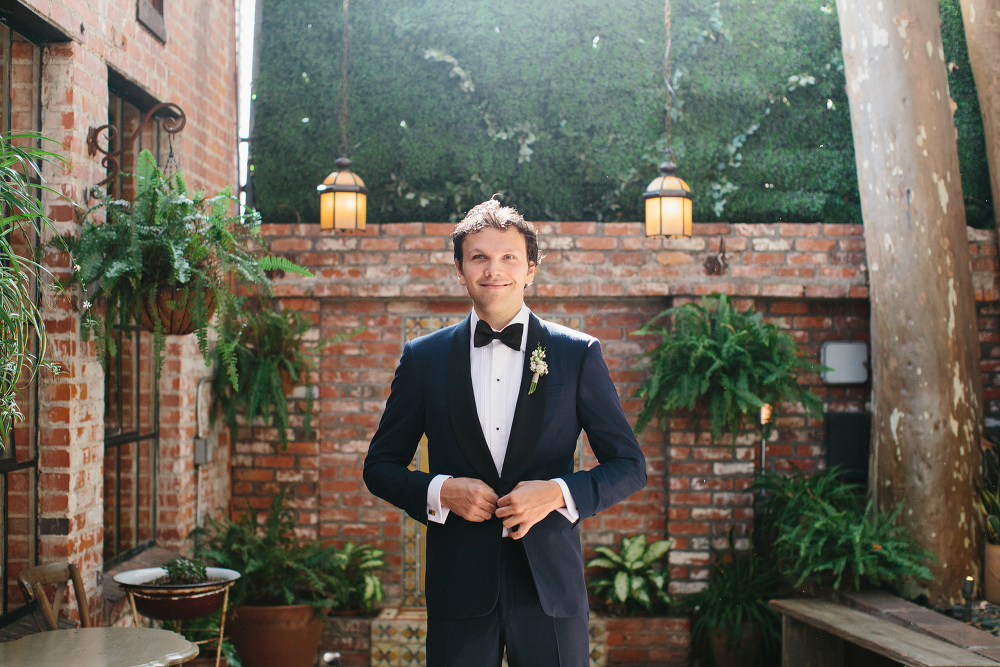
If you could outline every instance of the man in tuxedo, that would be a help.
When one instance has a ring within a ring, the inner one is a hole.
[[[365,461],[364,478],[369,490],[427,525],[426,593],[428,616],[427,661],[429,667],[499,667],[505,648],[510,667],[585,667],[589,665],[588,604],[579,531],[580,522],[642,489],[646,481],[645,460],[623,411],[596,338],[538,318],[523,304],[524,289],[533,282],[539,262],[537,231],[516,212],[492,199],[473,208],[453,232],[456,274],[474,302],[473,311],[464,321],[406,344],[392,384],[389,399]],[[600,464],[590,470],[573,471],[576,444],[582,428]],[[426,434],[430,473],[408,469],[422,434]]]

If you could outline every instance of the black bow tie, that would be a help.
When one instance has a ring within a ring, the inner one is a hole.
[[[480,318],[477,323],[474,338],[474,346],[477,348],[487,345],[495,339],[499,340],[508,347],[519,352],[522,337],[523,327],[521,323],[509,325],[499,332],[494,331],[490,325]]]

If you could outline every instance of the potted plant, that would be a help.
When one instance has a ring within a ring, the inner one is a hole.
[[[95,332],[101,360],[116,353],[115,328],[121,326],[127,331],[133,321],[152,331],[157,371],[162,367],[164,336],[196,333],[202,353],[208,361],[207,327],[216,309],[224,316],[234,307],[230,277],[237,277],[250,284],[269,286],[265,271],[278,269],[303,275],[311,274],[284,258],[270,256],[258,257],[255,251],[266,249],[259,234],[260,219],[256,211],[240,212],[239,204],[228,188],[213,197],[201,192],[190,193],[181,173],[169,177],[159,169],[149,151],[141,151],[137,167],[137,195],[133,201],[114,200],[108,195],[86,213],[80,237],[64,236],[61,242],[68,245],[73,255],[73,279],[83,293],[81,334],[85,341]],[[234,365],[230,355],[226,355],[227,366]]]
[[[321,616],[333,609],[360,608],[370,610],[373,604],[383,598],[382,585],[374,571],[383,566],[382,551],[367,545],[359,546],[349,542],[340,548],[317,541],[299,543],[293,534],[296,526],[292,512],[285,503],[286,488],[276,495],[262,525],[258,527],[254,511],[248,511],[234,521],[210,521],[207,539],[200,542],[198,553],[217,565],[238,570],[243,574],[232,590],[232,609],[225,625],[231,632],[231,639],[245,667],[313,667],[322,628]]]
[[[178,557],[169,561],[162,567],[144,568],[117,573],[113,578],[129,595],[138,613],[148,618],[166,621],[181,621],[205,617],[220,609],[223,603],[226,589],[240,577],[240,573],[231,569],[208,567],[186,558]]]
[[[719,439],[724,428],[731,432],[734,445],[739,431],[751,414],[756,414],[764,405],[779,406],[781,402],[801,403],[809,414],[822,414],[822,402],[806,386],[798,384],[801,374],[823,371],[825,367],[799,356],[796,344],[789,334],[764,321],[761,313],[755,313],[752,307],[741,314],[726,294],[704,296],[700,303],[690,303],[665,310],[633,334],[658,336],[661,342],[647,354],[649,376],[634,394],[644,400],[635,428],[639,433],[656,417],[666,429],[668,415],[678,410],[705,410],[710,421],[713,440]],[[673,326],[666,326],[660,322],[667,317],[673,317]],[[765,424],[764,439],[768,435]]]
[[[287,448],[289,423],[287,398],[299,383],[307,382],[303,425],[306,438],[310,437],[314,391],[308,375],[315,367],[313,358],[325,344],[342,340],[359,332],[360,328],[345,334],[318,341],[307,342],[307,334],[316,325],[308,315],[300,311],[288,310],[279,312],[263,304],[259,298],[239,299],[238,307],[230,311],[220,324],[220,342],[215,356],[220,357],[212,379],[213,399],[213,418],[220,411],[231,431],[233,442],[237,439],[238,415],[243,414],[249,424],[259,416],[265,425],[273,423],[277,430],[282,448]],[[230,349],[235,361],[235,376],[225,365],[222,351]]]
[[[222,614],[220,610],[208,616],[183,622],[163,621],[163,628],[181,634],[184,638],[193,643],[201,642],[199,646],[200,651],[198,657],[183,663],[188,667],[243,667],[234,646],[227,637],[223,637],[220,648],[218,644],[218,638],[223,630],[229,631],[229,627],[221,626]]]
[[[984,473],[982,481],[977,483],[977,487],[979,503],[978,507],[984,525],[986,540],[984,556],[983,593],[986,600],[1000,605],[1000,446],[995,444],[983,451]]]
[[[43,362],[46,345],[46,334],[33,292],[32,275],[43,269],[33,260],[30,228],[34,219],[43,226],[49,225],[43,209],[33,190],[39,188],[63,196],[52,188],[31,183],[27,175],[33,172],[41,176],[37,164],[40,160],[59,166],[69,164],[62,156],[33,145],[52,140],[32,131],[0,135],[0,266],[0,452],[4,451],[11,427],[23,417],[18,405],[23,384],[32,377]]]
[[[930,571],[922,562],[934,557],[915,542],[897,522],[903,506],[902,502],[890,513],[876,511],[871,502],[865,503],[862,489],[841,479],[837,470],[833,469],[809,475],[802,473],[786,476],[766,471],[754,484],[753,489],[764,492],[759,508],[763,516],[762,525],[766,535],[772,539],[773,556],[781,572],[794,588],[806,585],[813,590],[828,588],[838,590],[843,584],[858,590],[863,587],[900,589],[905,583],[932,579]]]
[[[716,667],[755,667],[760,664],[765,646],[771,653],[780,641],[779,618],[768,606],[768,600],[781,595],[782,579],[777,570],[754,552],[752,536],[749,551],[738,551],[735,547],[732,527],[727,535],[728,548],[720,553],[713,549],[708,585],[688,600],[693,609],[692,630],[693,640],[710,649]]]
[[[658,608],[665,609],[672,599],[667,590],[667,576],[660,564],[661,559],[674,545],[673,540],[661,540],[647,545],[646,535],[624,537],[619,551],[600,545],[594,549],[600,556],[589,561],[587,567],[596,567],[604,570],[592,579],[590,587],[602,602],[604,610],[618,616],[632,616],[652,613]]]

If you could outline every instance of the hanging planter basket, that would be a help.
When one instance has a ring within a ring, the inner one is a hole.
[[[148,300],[143,299],[141,303],[140,320],[142,328],[148,331],[154,331],[155,323],[154,314],[158,314],[166,335],[186,335],[192,333],[195,329],[192,313],[193,298],[195,298],[194,289],[176,288],[161,285],[157,294],[154,312]],[[206,290],[204,297],[207,319],[211,318],[217,307],[215,296],[212,290]]]

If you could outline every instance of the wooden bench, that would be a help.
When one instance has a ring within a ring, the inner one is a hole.
[[[828,601],[811,599],[771,600],[770,607],[782,616],[782,667],[885,667],[903,665],[911,667],[997,667],[999,663],[981,655],[854,609]]]

